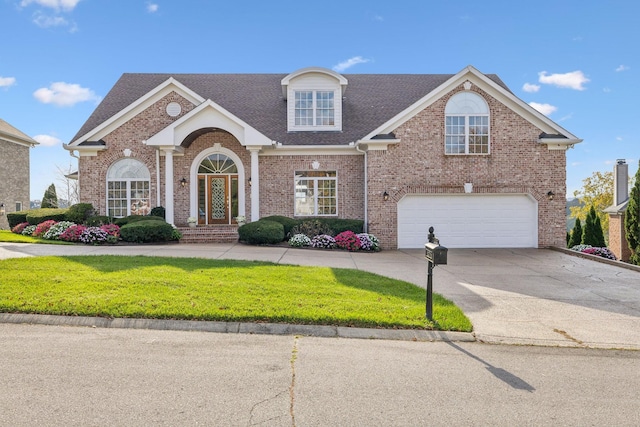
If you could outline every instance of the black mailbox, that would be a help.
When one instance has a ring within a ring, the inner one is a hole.
[[[448,248],[442,246],[435,242],[430,242],[425,244],[425,256],[428,261],[432,262],[434,266],[437,265],[447,265],[447,258]]]

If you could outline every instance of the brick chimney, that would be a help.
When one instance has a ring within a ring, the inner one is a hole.
[[[613,205],[603,211],[609,214],[609,242],[608,247],[616,256],[619,260],[628,261],[631,255],[625,235],[624,224],[624,217],[629,197],[629,192],[628,183],[629,179],[628,174],[628,165],[624,159],[618,159],[614,168],[614,178]]]

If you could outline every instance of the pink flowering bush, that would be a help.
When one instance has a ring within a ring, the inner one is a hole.
[[[80,238],[86,227],[82,225],[72,225],[63,232],[58,238],[61,240],[69,242],[76,242],[80,241]]]
[[[33,237],[43,237],[44,235],[56,222],[55,220],[47,220],[37,225],[33,233],[32,234]]]
[[[120,236],[120,228],[118,225],[114,224],[105,224],[100,227],[100,229],[101,229],[107,233],[108,235],[113,236],[117,238]]]
[[[599,256],[604,258],[613,260],[617,260],[616,256],[606,247],[593,247],[589,245],[576,245],[571,248],[571,250],[588,254]]]
[[[361,242],[357,235],[352,231],[347,230],[341,233],[336,236],[335,237],[336,246],[339,248],[348,250],[349,251],[355,251],[359,250],[361,246]]]
[[[21,234],[24,230],[29,224],[28,222],[22,222],[24,223],[20,223],[13,227],[12,232],[12,233]]]

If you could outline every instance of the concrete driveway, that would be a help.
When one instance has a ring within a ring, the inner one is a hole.
[[[640,349],[640,272],[546,249],[450,249],[448,264],[434,268],[434,291],[454,301],[470,318],[474,325],[474,332],[478,340],[491,343],[607,348]],[[279,247],[259,247],[240,244],[184,244],[121,246],[62,246],[0,243],[0,259],[14,257],[50,255],[98,255],[111,254],[261,260],[284,264],[313,265],[359,269],[407,281],[426,288],[426,263],[423,250],[384,251],[379,253],[352,253],[341,251],[320,251]]]

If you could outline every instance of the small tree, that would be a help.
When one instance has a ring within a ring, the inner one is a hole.
[[[635,176],[635,182],[631,190],[629,200],[625,214],[624,221],[625,233],[628,245],[632,253],[630,260],[632,264],[640,265],[640,166]]]
[[[597,214],[593,205],[591,205],[590,209],[585,221],[585,225],[583,229],[582,244],[589,245],[596,247],[605,247],[604,237],[601,224]]]
[[[574,228],[572,230],[568,245],[569,248],[573,248],[571,247],[581,244],[582,240],[582,235],[583,233],[580,219],[578,217],[575,222]]]
[[[583,180],[583,186],[580,190],[574,191],[574,196],[579,199],[581,203],[577,206],[570,207],[571,217],[583,219],[583,225],[590,210],[591,205],[595,207],[596,212],[600,219],[602,228],[607,234],[609,227],[609,215],[602,211],[613,204],[614,179],[613,172],[609,172],[595,172],[589,177]]]
[[[55,185],[51,184],[47,189],[44,194],[41,204],[41,208],[58,208],[58,202]]]

